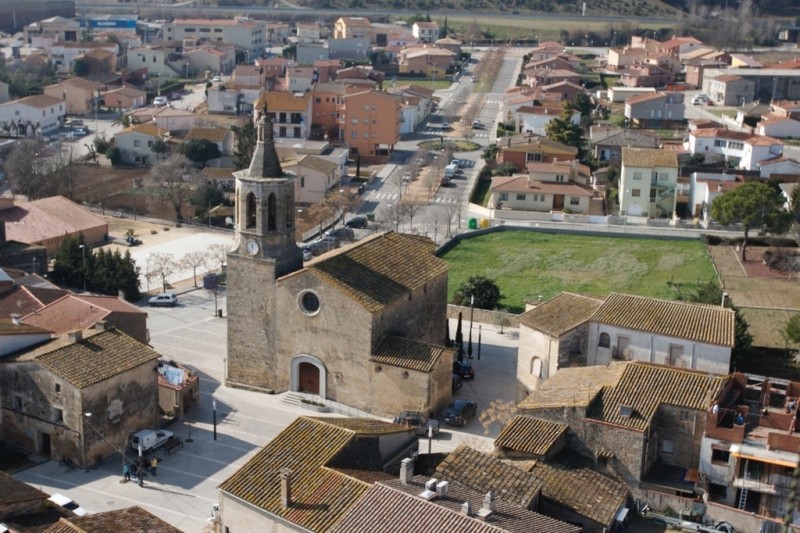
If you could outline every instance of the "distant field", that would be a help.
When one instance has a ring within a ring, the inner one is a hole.
[[[589,295],[604,296],[611,291],[673,300],[678,292],[670,282],[681,285],[685,291],[717,277],[702,242],[614,237],[598,237],[516,231],[507,231],[463,240],[442,256],[450,265],[448,299],[452,296],[457,287],[471,275],[482,275],[496,280],[503,295],[502,306],[513,312],[522,312],[525,299],[536,299],[540,294],[545,301],[563,290]]]

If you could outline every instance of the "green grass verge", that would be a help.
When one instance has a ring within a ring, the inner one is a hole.
[[[398,77],[396,85],[403,86],[401,85],[414,84],[436,91],[437,90],[447,90],[452,84],[452,79],[439,79],[435,80],[415,78],[406,78]]]
[[[487,207],[491,194],[491,179],[479,179],[473,192],[471,202]]]
[[[715,272],[702,242],[614,237],[601,237],[564,234],[551,234],[522,231],[506,231],[462,240],[442,256],[450,265],[448,295],[449,300],[458,286],[470,276],[481,275],[496,280],[503,295],[501,305],[512,312],[518,313],[524,311],[524,301],[539,296],[548,299],[563,291],[600,296],[615,292],[667,299],[675,299],[679,289],[685,290],[716,278]]]

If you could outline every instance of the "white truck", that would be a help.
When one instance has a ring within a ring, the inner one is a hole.
[[[141,447],[143,453],[152,451],[164,445],[169,439],[173,437],[173,433],[165,430],[156,430],[144,429],[146,430],[141,430],[131,435],[129,443],[132,450],[137,450]]]
[[[458,164],[454,163],[453,163],[446,165],[444,172],[444,177],[447,178],[454,178],[459,168]]]

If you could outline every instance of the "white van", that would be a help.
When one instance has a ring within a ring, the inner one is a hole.
[[[172,432],[164,430],[153,430],[145,429],[137,432],[132,435],[129,442],[131,448],[137,450],[141,447],[143,453],[145,452],[149,452],[162,446],[173,436]]]

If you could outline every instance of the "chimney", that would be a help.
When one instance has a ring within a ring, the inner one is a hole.
[[[730,298],[728,292],[724,292],[722,296],[721,306],[724,307],[728,307]]]
[[[104,331],[108,329],[108,327],[107,322],[103,320],[100,320],[95,323],[94,328],[95,329],[100,331]]]
[[[469,502],[464,502],[461,507],[461,514],[462,514],[466,516],[470,516],[471,514],[471,506]]]
[[[477,514],[481,519],[485,520],[491,515],[495,512],[495,498],[493,493],[490,491],[485,495],[482,506],[479,510]]]
[[[438,482],[439,481],[435,478],[430,478],[425,484],[425,489],[429,491],[434,492],[436,491],[436,486]]]
[[[447,494],[448,490],[448,482],[446,481],[441,481],[436,484],[436,490],[437,496],[441,498],[445,496]]]
[[[413,460],[410,458],[406,458],[401,461],[400,470],[400,480],[402,484],[406,485],[410,482],[414,475]]]
[[[18,327],[21,323],[21,318],[19,314],[11,314],[10,317],[13,325]]]
[[[285,509],[289,509],[292,503],[291,498],[291,482],[292,472],[289,468],[284,468],[279,471],[281,506]]]
[[[76,331],[68,332],[68,336],[69,340],[75,343],[82,341],[82,333],[81,329]]]

